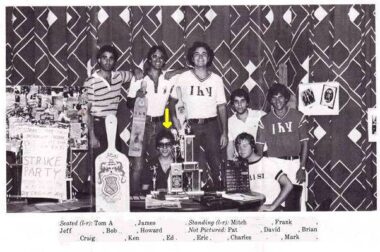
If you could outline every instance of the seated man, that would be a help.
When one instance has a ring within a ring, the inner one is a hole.
[[[266,198],[265,204],[260,207],[258,211],[277,211],[281,210],[281,205],[293,188],[292,184],[285,173],[283,173],[276,158],[261,157],[255,153],[255,141],[253,136],[247,133],[240,133],[235,140],[235,145],[240,158],[247,159],[249,166],[250,187],[251,191],[258,192],[264,194]]]
[[[157,134],[156,141],[156,147],[158,151],[158,156],[155,156],[149,160],[148,165],[143,169],[142,178],[142,190],[146,192],[153,191],[160,189],[167,189],[168,185],[168,179],[170,171],[171,165],[174,161],[173,150],[174,138],[171,132],[167,130],[162,130]]]

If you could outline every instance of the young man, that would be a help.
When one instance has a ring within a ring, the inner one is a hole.
[[[169,80],[165,78],[163,69],[168,58],[167,53],[163,46],[152,46],[148,52],[146,59],[145,75],[143,79],[138,81],[132,80],[128,95],[128,99],[127,104],[132,108],[136,97],[146,97],[148,106],[147,109],[147,115],[145,127],[142,154],[140,157],[133,158],[132,183],[132,192],[134,193],[141,190],[141,185],[140,181],[141,173],[145,164],[146,152],[148,152],[150,158],[155,155],[156,150],[152,143],[155,141],[157,133],[164,128],[162,124],[164,121],[164,111],[168,101],[173,84],[173,79]],[[142,87],[143,81],[147,85],[144,91]]]
[[[149,161],[147,167],[143,168],[142,179],[142,188],[143,192],[149,193],[149,191],[161,189],[167,189],[168,185],[168,179],[170,171],[171,165],[174,161],[173,152],[174,138],[169,130],[164,129],[157,134],[155,141],[155,145],[158,152],[158,156],[151,157]]]
[[[263,151],[263,147],[266,142],[268,147],[267,152],[269,157],[275,157],[281,159],[281,168],[288,176],[294,185],[293,190],[289,196],[285,204],[285,209],[292,211],[297,211],[301,210],[301,204],[304,208],[305,202],[299,204],[303,188],[301,184],[305,182],[306,178],[305,166],[307,155],[307,146],[308,140],[305,116],[300,112],[287,106],[290,96],[290,91],[283,85],[279,84],[275,84],[268,90],[267,99],[272,107],[272,111],[261,118],[259,125],[257,140],[258,152],[261,155]]]
[[[266,198],[265,204],[260,207],[259,211],[278,211],[282,209],[281,205],[285,200],[291,191],[293,187],[292,183],[281,169],[281,162],[274,158],[261,157],[255,153],[255,141],[253,136],[247,133],[241,133],[236,137],[235,142],[236,149],[238,150],[239,157],[247,160],[249,165],[250,191],[257,192],[264,194]]]
[[[107,136],[105,126],[105,119],[107,115],[116,115],[118,107],[122,85],[126,82],[130,82],[133,76],[132,72],[126,71],[113,71],[118,58],[118,54],[115,48],[109,45],[104,45],[99,50],[97,54],[97,61],[99,68],[89,77],[85,81],[83,86],[86,90],[88,99],[87,110],[87,120],[90,142],[90,150],[92,162],[89,173],[93,181],[94,177],[94,166],[96,157],[107,149]],[[142,77],[142,70],[136,72],[136,78],[141,79]],[[117,135],[116,139],[116,143],[120,143],[120,139]],[[115,146],[119,147],[118,144]]]
[[[234,141],[237,136],[241,133],[245,132],[250,134],[256,138],[258,125],[260,118],[266,113],[260,110],[253,110],[248,107],[250,99],[248,92],[243,89],[236,89],[231,93],[230,101],[235,112],[228,120],[228,137],[229,141],[227,147],[227,160],[233,160],[236,158],[235,154]]]
[[[192,132],[195,136],[194,143],[194,157],[198,159],[200,150],[199,146],[202,146],[206,153],[206,158],[211,170],[212,183],[207,184],[206,189],[211,191],[220,190],[219,170],[221,157],[220,153],[220,149],[225,148],[228,142],[227,127],[226,101],[223,81],[221,77],[209,70],[209,68],[212,64],[214,54],[212,50],[206,43],[200,42],[195,42],[189,50],[187,54],[188,63],[194,68],[177,76],[176,86],[180,87],[182,94],[183,101],[187,110],[188,123]],[[177,99],[177,94],[174,87],[171,97],[175,100],[171,102],[171,110],[175,112],[174,106]],[[173,116],[173,121],[177,129],[181,128],[175,115],[172,111]],[[219,134],[219,125],[218,120],[221,125],[221,134]]]

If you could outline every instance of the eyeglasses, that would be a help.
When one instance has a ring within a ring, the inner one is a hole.
[[[170,142],[166,142],[168,143],[158,143],[157,147],[160,148],[168,148],[172,147],[172,143]]]

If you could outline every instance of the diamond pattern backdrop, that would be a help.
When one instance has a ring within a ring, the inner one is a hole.
[[[309,173],[308,207],[312,210],[376,210],[376,145],[367,141],[367,109],[375,106],[375,5],[303,6],[183,6],[83,7],[7,7],[6,54],[7,58],[6,75],[8,85],[28,85],[35,84],[48,86],[81,85],[95,66],[95,55],[97,48],[106,43],[112,43],[121,54],[116,69],[129,69],[134,66],[142,67],[144,58],[151,45],[163,44],[169,53],[168,68],[178,68],[186,65],[185,54],[188,47],[196,40],[202,40],[210,44],[215,50],[214,71],[223,77],[227,96],[236,88],[243,87],[250,92],[253,108],[266,109],[265,94],[274,81],[278,81],[280,63],[287,66],[287,84],[295,94],[299,83],[306,82],[335,81],[340,82],[340,115],[311,117],[309,130],[310,146],[308,167]],[[81,191],[86,177],[83,167],[88,163],[86,153],[75,153],[74,158],[74,190]],[[131,114],[125,103],[129,85],[123,89],[118,117],[123,127],[131,123]]]

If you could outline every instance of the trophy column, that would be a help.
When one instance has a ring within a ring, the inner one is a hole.
[[[173,194],[174,193],[185,193],[191,195],[199,195],[204,193],[201,190],[201,175],[202,171],[199,167],[199,163],[194,160],[194,149],[193,144],[195,135],[184,135],[180,140],[180,145],[182,146],[183,152],[180,153],[185,162],[178,162],[171,164],[171,169],[168,180],[168,192]]]

